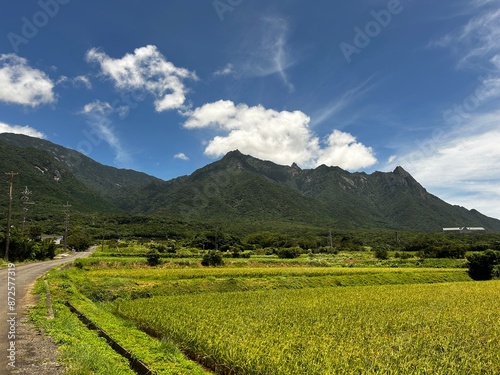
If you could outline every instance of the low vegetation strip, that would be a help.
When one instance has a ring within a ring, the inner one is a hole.
[[[325,288],[294,290],[270,290],[262,291],[157,297],[117,303],[116,314],[136,321],[141,328],[158,336],[173,340],[187,352],[204,359],[207,365],[215,365],[221,373],[248,374],[374,374],[383,373],[445,375],[464,374],[500,374],[500,285],[498,281],[481,282],[370,286],[346,288]]]
[[[114,351],[128,360],[131,368],[139,375],[153,375],[154,373],[141,361],[132,353],[125,348],[117,342],[109,335],[103,330],[89,319],[69,302],[66,302],[66,305],[72,313],[76,314],[80,321],[85,324],[88,328],[97,332],[99,336],[104,338]]]

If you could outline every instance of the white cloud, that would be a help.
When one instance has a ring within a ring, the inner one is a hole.
[[[224,67],[215,71],[212,75],[215,77],[226,76],[234,73],[234,68],[233,64],[229,63]]]
[[[80,113],[86,115],[88,119],[88,123],[98,138],[95,141],[95,147],[102,141],[106,142],[115,152],[115,160],[121,165],[125,166],[130,165],[132,160],[129,154],[122,144],[114,129],[110,116],[114,113],[120,113],[120,109],[114,109],[109,103],[96,100],[85,105]]]
[[[280,112],[260,106],[250,107],[244,104],[235,105],[232,101],[221,101],[210,103],[196,109],[188,114],[189,118],[184,124],[184,128],[191,129],[213,127],[224,134],[216,136],[208,142],[205,151],[206,155],[216,157],[223,155],[229,151],[237,149],[252,156],[282,164],[290,164],[294,162],[304,167],[314,167],[322,164],[335,165],[345,169],[353,170],[370,166],[374,164],[376,160],[371,149],[357,142],[352,135],[336,130],[329,136],[324,145],[320,140],[309,128],[310,118],[302,112],[298,111],[291,112],[287,111]]]
[[[182,153],[178,153],[174,155],[174,158],[177,159],[185,161],[188,161],[189,159],[189,157],[185,155],[185,154],[181,152]]]
[[[401,165],[406,169],[424,186],[448,202],[464,206],[470,209],[474,208],[485,214],[500,218],[500,155],[500,111],[495,113],[479,114],[471,114],[464,124],[449,133],[441,134],[422,143],[422,145],[390,162],[387,168],[393,168],[395,162]]]
[[[196,74],[184,68],[177,67],[166,59],[158,50],[156,46],[148,45],[148,46],[135,49],[134,54],[127,54],[120,59],[114,59],[110,57],[103,52],[95,48],[88,51],[86,55],[88,61],[93,62],[97,62],[100,66],[102,75],[110,78],[117,89],[132,91],[137,90],[149,93],[154,96],[155,100],[154,102],[156,111],[161,112],[163,111],[182,108],[186,99],[187,89],[183,82],[186,79],[197,79]]]
[[[480,14],[472,18],[462,27],[452,32],[430,42],[429,47],[451,48],[454,53],[459,56],[458,67],[462,68],[474,66],[477,64],[483,64],[484,59],[489,60],[494,64],[500,51],[500,9],[491,10],[487,9]],[[484,4],[491,3],[487,0]]]
[[[73,80],[75,86],[82,86],[88,89],[92,89],[92,84],[87,76],[83,75],[78,75],[80,76],[76,76]]]
[[[43,72],[39,70],[31,68],[28,64],[27,60],[14,54],[4,54],[0,56],[0,102],[17,104],[34,107],[44,104],[54,103],[56,100],[53,90],[54,84],[48,76]]]
[[[374,85],[369,85],[369,84],[373,77],[369,77],[369,78],[355,87],[346,91],[339,96],[330,101],[327,105],[320,109],[315,112],[312,117],[311,125],[314,126],[318,125],[328,120],[332,117],[336,115],[349,106],[354,102],[361,96],[362,96],[372,89]]]
[[[500,140],[500,114],[497,103],[500,93],[500,11],[497,6],[499,0],[476,0],[470,5],[474,15],[460,28],[430,43],[431,47],[449,48],[458,58],[457,66],[464,69],[469,68],[475,71],[488,71],[488,76],[479,77],[480,86],[462,101],[443,113],[447,131],[435,130],[433,136],[417,145],[396,160],[409,170],[422,184],[450,203],[462,205],[470,209],[474,208],[487,215],[500,218]]]
[[[46,138],[45,134],[29,126],[11,125],[4,123],[0,122],[0,133],[10,133],[27,135],[27,136],[45,139]]]
[[[82,110],[82,113],[87,114],[98,114],[102,115],[107,116],[113,113],[113,108],[110,104],[106,102],[102,102],[98,100],[96,100],[92,102],[85,105]]]
[[[55,84],[57,85],[62,84],[69,83],[74,87],[82,87],[82,86],[88,89],[92,89],[92,85],[89,78],[85,75],[81,75],[71,78],[68,77],[63,75],[58,78]]]

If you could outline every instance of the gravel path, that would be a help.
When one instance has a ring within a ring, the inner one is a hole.
[[[89,256],[95,248],[91,248],[90,251],[73,254],[62,259],[19,265],[12,268],[0,270],[0,317],[1,321],[0,328],[0,374],[31,374],[44,375],[63,374],[63,368],[57,361],[57,347],[50,338],[40,333],[28,320],[26,316],[27,308],[37,302],[31,292],[35,280],[54,267],[80,258]],[[10,353],[15,355],[9,358]],[[15,296],[10,292],[15,291]]]

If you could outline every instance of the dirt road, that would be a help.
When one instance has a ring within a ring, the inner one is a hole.
[[[26,307],[28,299],[27,292],[36,279],[54,267],[74,260],[80,258],[89,256],[95,248],[92,248],[88,251],[73,254],[62,259],[21,265],[15,265],[6,269],[0,269],[0,374],[7,374],[16,372],[19,368],[19,364],[23,362],[23,353],[31,353],[30,349],[22,346],[29,345],[30,340],[22,336],[30,334],[25,328],[21,329],[21,322],[26,311]]]

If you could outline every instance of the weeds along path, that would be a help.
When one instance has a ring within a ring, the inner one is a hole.
[[[0,269],[0,344],[0,374],[9,374],[13,368],[12,363],[17,370],[24,362],[21,353],[27,351],[17,345],[26,345],[30,340],[21,340],[17,334],[17,328],[26,310],[28,299],[27,293],[37,278],[55,267],[72,261],[79,258],[88,257],[97,247],[92,247],[88,251],[72,254],[62,259],[26,264],[16,265],[11,268]],[[15,353],[14,357],[9,358],[9,352]],[[9,306],[9,294],[11,296]],[[15,292],[15,295],[9,292]]]

